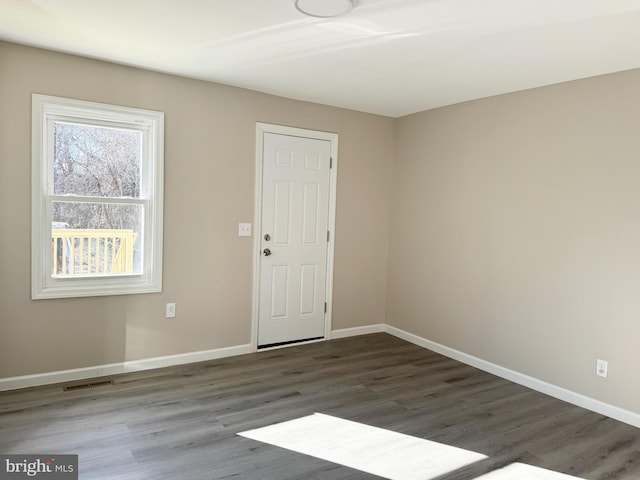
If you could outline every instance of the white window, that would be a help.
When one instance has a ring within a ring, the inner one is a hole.
[[[32,299],[160,292],[162,287],[163,152],[164,113],[33,94],[32,103]]]

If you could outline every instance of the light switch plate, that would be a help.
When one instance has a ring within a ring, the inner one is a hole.
[[[251,223],[239,223],[238,226],[238,236],[243,237],[250,237],[251,235]]]

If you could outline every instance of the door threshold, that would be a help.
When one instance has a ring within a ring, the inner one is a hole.
[[[324,340],[325,339],[324,335],[319,337],[315,337],[297,340],[288,341],[268,344],[264,345],[260,345],[256,348],[259,350],[273,349],[278,348],[295,345],[303,343],[312,343]]]

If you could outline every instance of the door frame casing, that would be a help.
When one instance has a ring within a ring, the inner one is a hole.
[[[327,249],[327,271],[325,293],[327,308],[325,315],[324,340],[330,339],[332,320],[333,273],[334,259],[336,202],[337,171],[338,161],[338,134],[279,125],[256,122],[256,141],[254,226],[253,233],[253,280],[252,313],[251,344],[254,351],[258,351],[259,302],[260,288],[261,259],[262,205],[263,155],[263,139],[265,133],[269,133],[329,141],[331,146],[331,153],[332,165],[330,169],[329,190],[329,204],[328,229],[330,233]],[[292,345],[298,345],[306,342],[299,342]],[[264,348],[259,351],[267,350],[270,348]]]

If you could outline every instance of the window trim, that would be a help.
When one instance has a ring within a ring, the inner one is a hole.
[[[63,298],[162,292],[164,151],[164,113],[160,112],[51,96],[33,93],[32,98],[32,247],[31,251],[32,271],[32,299]],[[132,128],[143,132],[143,152],[140,197],[133,202],[143,204],[144,211],[142,232],[144,241],[143,248],[143,270],[141,274],[90,277],[56,278],[51,275],[52,255],[50,244],[52,225],[51,203],[58,198],[49,187],[52,183],[53,137],[48,126],[53,120],[67,120],[99,125]]]

